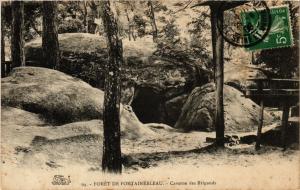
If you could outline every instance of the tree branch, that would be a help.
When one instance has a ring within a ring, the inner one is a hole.
[[[175,14],[181,11],[182,11],[188,7],[193,1],[194,0],[190,0],[183,8],[179,9],[173,13],[171,14]]]

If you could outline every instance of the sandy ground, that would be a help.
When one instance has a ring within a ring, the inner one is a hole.
[[[158,135],[149,137],[145,134],[143,138],[130,139],[122,138],[122,151],[124,155],[123,175],[112,175],[104,174],[100,171],[102,138],[99,130],[88,130],[94,121],[86,122],[86,128],[80,127],[80,130],[75,130],[73,125],[66,125],[62,128],[50,126],[32,126],[2,125],[2,183],[4,189],[115,189],[147,189],[151,188],[160,189],[238,189],[242,188],[251,189],[295,189],[299,188],[299,150],[289,149],[285,151],[277,147],[263,146],[260,151],[254,151],[254,145],[241,144],[221,149],[216,149],[206,142],[206,137],[215,137],[213,132],[198,132],[182,133],[164,125],[151,124],[145,125]],[[51,184],[54,175],[70,176],[71,182],[68,186],[55,186]],[[149,182],[157,184],[155,185],[144,185]],[[138,181],[145,184],[137,185]],[[41,137],[37,138],[38,133]],[[78,123],[75,128],[78,129]]]

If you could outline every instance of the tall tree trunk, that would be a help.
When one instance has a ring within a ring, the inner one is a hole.
[[[5,48],[4,33],[4,11],[3,4],[1,4],[1,19],[2,17],[1,22],[1,77],[5,77],[6,73],[5,70],[6,72],[5,65]]]
[[[153,41],[154,39],[154,42],[157,38],[158,33],[157,26],[156,24],[154,11],[152,2],[151,1],[151,0],[148,1],[148,3],[150,16],[152,28]]]
[[[45,62],[45,66],[48,68],[54,69],[58,67],[59,65],[59,58],[60,60],[59,53],[58,33],[57,28],[57,2],[55,1],[43,1],[43,26],[42,41],[43,57]]]
[[[122,42],[118,36],[118,29],[117,22],[110,7],[110,1],[102,1],[102,8],[103,13],[102,17],[104,26],[107,38],[107,44],[108,54],[109,58],[106,67],[105,88],[104,101],[103,120],[104,134],[103,151],[102,166],[103,171],[118,173],[122,173],[121,153],[120,130],[120,91],[121,93],[120,84],[120,73],[121,65],[123,62],[123,55]]]
[[[223,38],[222,38],[220,29],[217,26],[218,18],[218,7],[211,6],[211,17],[212,31],[213,58],[214,64],[216,68],[215,78],[216,92],[216,109],[215,118],[216,140],[216,145],[222,147],[224,146],[224,132],[225,128],[224,123],[224,113],[223,96],[224,74],[224,43]],[[221,13],[219,19],[220,23],[220,27],[223,27],[223,13]]]
[[[24,27],[24,2],[22,1],[12,1],[12,26],[11,45],[11,49],[12,67],[26,66],[25,65],[24,44],[24,35],[23,31]]]

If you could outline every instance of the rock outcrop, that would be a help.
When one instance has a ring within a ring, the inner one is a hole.
[[[125,62],[122,66],[122,103],[131,105],[139,118],[143,122],[162,122],[170,125],[174,125],[180,114],[181,109],[188,95],[196,86],[200,86],[210,81],[211,73],[197,64],[180,62],[152,55],[156,48],[152,38],[146,38],[140,41],[124,41],[123,45]],[[61,61],[58,70],[81,79],[95,87],[103,89],[105,73],[104,65],[106,64],[107,54],[105,38],[103,36],[81,33],[71,34],[73,33],[59,34],[59,40],[61,55]],[[39,66],[43,66],[42,55],[42,44],[40,38],[26,44],[26,55],[27,65]]]
[[[45,68],[35,67],[19,67],[14,69],[8,77],[2,78],[1,85],[1,105],[7,108],[2,113],[3,118],[12,122],[16,122],[20,119],[21,124],[25,120],[29,122],[22,125],[37,125],[39,122],[42,126],[43,121],[56,125],[79,121],[98,119],[102,119],[104,95],[103,91],[92,87],[87,83],[58,71]],[[128,126],[132,125],[137,131],[142,124],[135,115],[130,106],[126,105],[121,105],[121,125]],[[8,119],[10,113],[14,113],[16,120]],[[32,113],[27,116],[23,114],[22,110]],[[22,117],[17,117],[20,113]]]
[[[67,75],[61,72],[49,69],[36,67],[20,67],[14,69],[8,77],[2,79],[1,84],[2,89],[1,92],[1,139],[2,161],[9,163],[18,163],[23,165],[38,165],[42,167],[61,167],[56,162],[75,160],[79,162],[83,161],[97,163],[101,162],[103,135],[102,110],[103,106],[103,92],[78,79]],[[128,105],[121,105],[121,116],[120,121],[122,142],[126,143],[139,140],[152,139],[159,137],[159,134],[146,125],[142,124]]]
[[[178,118],[182,107],[193,88],[203,85],[209,81],[209,73],[199,67],[189,64],[174,62],[168,60],[154,59],[151,64],[136,65],[128,70],[126,75],[130,81],[134,84],[134,96],[131,104],[135,112],[141,121],[147,123],[155,122],[158,123],[164,123],[170,125],[174,125]]]
[[[105,38],[100,36],[86,33],[67,33],[63,34],[59,34],[58,40],[59,38],[60,59],[61,57],[60,63],[57,67],[58,70],[73,76],[81,79],[95,87],[103,87],[104,83],[104,65],[106,61],[106,56],[107,52]],[[25,49],[26,65],[30,66],[45,67],[43,59],[42,46],[42,38],[37,38],[30,42],[25,45]]]
[[[175,126],[177,128],[181,128],[187,130],[214,131],[215,100],[215,86],[212,82],[203,86],[195,88],[190,95],[183,108],[180,116]],[[241,92],[234,88],[226,85],[224,87],[224,107],[225,127],[225,131],[232,132],[247,132],[252,131],[257,129],[258,122],[259,118],[259,106],[249,99],[245,98]],[[264,125],[269,124],[273,120],[272,116],[265,111],[264,116]]]
[[[57,68],[58,70],[73,76],[80,78],[95,87],[102,88],[104,85],[105,65],[107,61],[107,49],[105,37],[93,34],[85,33],[65,33],[58,36],[61,61]],[[125,63],[131,64],[132,63],[138,63],[147,61],[147,59],[152,53],[156,47],[156,46],[151,37],[144,42],[136,41],[132,42],[124,40],[123,47],[123,54]],[[33,66],[44,67],[42,48],[42,38],[36,38],[36,39],[26,44],[25,47],[26,65]]]
[[[92,87],[85,82],[67,75],[61,72],[49,69],[36,67],[18,67],[13,70],[9,76],[1,80],[1,104],[5,106],[9,106],[22,109],[31,112],[41,114],[50,122],[64,123],[84,120],[97,119],[102,118],[103,103],[104,93],[100,90]]]

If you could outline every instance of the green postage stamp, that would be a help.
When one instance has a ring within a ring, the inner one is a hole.
[[[271,7],[269,11],[270,15],[271,22],[271,26],[266,37],[260,42],[246,48],[247,50],[252,51],[258,50],[278,48],[289,47],[293,45],[293,38],[291,24],[290,15],[288,6],[278,6],[276,7]],[[264,16],[264,11],[260,10],[255,14],[253,14],[253,11],[249,12],[241,12],[241,18],[242,26],[246,26],[249,22],[250,23],[255,26],[255,23],[259,24]],[[257,36],[259,32],[252,32],[243,27],[244,37],[244,42],[250,44],[256,40],[257,40]],[[257,15],[259,16],[252,16]]]

